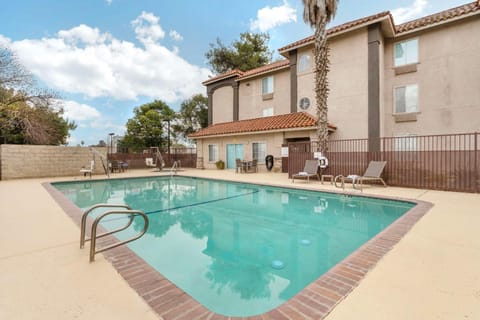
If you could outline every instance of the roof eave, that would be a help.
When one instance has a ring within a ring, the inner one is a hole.
[[[241,81],[253,78],[270,73],[290,68],[290,64],[287,64],[285,65],[258,73],[257,73],[250,75],[245,76],[241,76],[237,79],[234,81]]]
[[[242,72],[238,70],[239,71],[234,71],[226,73],[227,74],[217,76],[210,79],[208,79],[203,82],[202,81],[202,85],[208,85],[212,83],[218,82],[218,81],[236,77],[242,76],[243,73]]]
[[[195,140],[213,138],[232,136],[237,136],[252,135],[262,133],[273,133],[284,132],[303,131],[316,130],[316,126],[311,126],[307,127],[303,127],[289,128],[281,129],[263,130],[253,131],[234,133],[214,134],[196,137],[189,137],[190,139]],[[334,126],[329,126],[328,129],[329,132],[334,132],[336,131],[336,127]]]
[[[453,22],[473,16],[478,15],[480,14],[480,11],[474,11],[467,14],[461,15],[451,18],[434,23],[419,27],[416,27],[406,31],[397,32],[396,35],[398,37],[411,34],[414,33],[427,29],[436,27]]]
[[[387,37],[393,37],[395,34],[395,28],[392,19],[391,15],[386,15],[370,21],[363,22],[364,23],[347,28],[327,35],[327,39],[339,36],[344,34],[350,32],[366,27],[369,25],[380,22],[382,25],[382,29],[384,33]],[[312,44],[315,42],[315,38],[312,38],[312,40],[306,42],[295,46],[284,49],[283,50],[279,49],[279,53],[283,56],[289,59],[289,52],[293,50],[301,48]]]

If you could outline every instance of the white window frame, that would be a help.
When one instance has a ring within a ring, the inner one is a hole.
[[[304,53],[300,55],[300,56],[297,63],[297,72],[299,73],[303,73],[311,70],[312,63],[311,62],[312,58],[310,54],[308,53]]]
[[[393,112],[395,115],[404,114],[418,113],[419,111],[419,88],[418,84],[414,83],[415,84],[408,84],[394,87],[393,94]],[[405,111],[398,111],[397,104],[397,89],[401,89],[399,88],[405,88],[405,95],[404,99],[405,103]],[[416,91],[416,99],[415,110],[410,109],[408,104],[407,103],[407,91],[409,88],[412,89],[415,87]]]
[[[265,162],[266,153],[267,145],[265,141],[256,141],[251,143],[252,145],[252,160],[255,160],[256,158],[258,164],[264,164]],[[255,158],[254,144],[255,145],[260,145],[260,144],[264,146],[263,154],[262,156],[261,154],[259,158],[259,152],[257,150],[257,154]]]
[[[266,95],[274,93],[274,79],[273,75],[271,76],[270,76],[262,78],[262,95]],[[265,87],[265,81],[267,81],[267,85]],[[268,92],[265,91],[267,90]]]
[[[273,116],[274,114],[274,107],[267,107],[269,108],[264,108],[262,111],[262,117],[266,117]]]
[[[393,53],[394,67],[398,67],[406,65],[415,64],[419,62],[419,39],[417,38],[411,38],[405,40],[394,43],[393,49]],[[404,50],[406,51],[404,55],[405,57],[401,60],[405,61],[397,62],[396,54],[397,50],[397,45],[404,45],[408,47]],[[417,43],[416,44],[416,50],[415,54],[407,54],[409,51],[409,43],[413,42]]]
[[[210,163],[214,163],[218,161],[219,159],[219,148],[218,144],[208,144],[208,162]],[[210,149],[211,147],[215,149],[213,149],[214,153],[214,159],[211,158],[210,155],[211,157]]]

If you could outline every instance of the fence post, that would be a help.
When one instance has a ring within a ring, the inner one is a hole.
[[[475,174],[475,192],[478,193],[479,193],[479,181],[480,177],[479,176],[479,172],[478,155],[479,150],[478,147],[478,137],[479,133],[475,131],[474,136],[474,142],[475,146],[474,149],[475,154],[474,152]]]

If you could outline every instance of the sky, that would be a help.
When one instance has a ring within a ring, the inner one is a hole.
[[[206,90],[202,83],[212,75],[204,55],[217,38],[227,45],[238,39],[241,32],[267,32],[270,36],[269,48],[274,52],[274,59],[279,58],[278,49],[293,42],[312,35],[313,31],[303,21],[303,5],[301,0],[245,0],[241,1],[219,0],[61,0],[16,0],[2,2],[0,13],[0,45],[7,46],[14,51],[20,61],[35,77],[40,87],[53,90],[60,95],[66,118],[75,122],[78,127],[72,131],[68,143],[74,146],[83,142],[87,145],[96,144],[101,140],[108,142],[109,133],[124,135],[126,121],[133,116],[133,108],[157,99],[165,102],[172,108],[178,111],[182,102],[199,93],[205,94]],[[466,0],[428,0],[374,1],[340,0],[336,15],[329,27],[384,11],[391,11],[397,24],[470,2]]]

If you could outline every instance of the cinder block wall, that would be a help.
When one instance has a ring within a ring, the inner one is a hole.
[[[4,144],[0,146],[0,180],[24,178],[49,177],[62,176],[80,175],[79,171],[83,166],[89,168],[91,159],[95,160],[94,174],[103,174],[104,170],[99,156],[95,154],[87,147],[42,146],[36,145],[18,145]],[[106,158],[107,148],[94,148]]]

